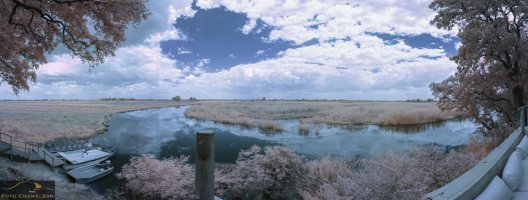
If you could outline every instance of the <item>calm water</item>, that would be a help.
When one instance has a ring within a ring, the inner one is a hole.
[[[296,120],[285,120],[281,122],[285,131],[277,134],[265,134],[257,129],[248,129],[243,127],[225,125],[212,122],[186,118],[183,113],[188,107],[176,108],[172,107],[123,113],[114,115],[109,122],[109,130],[105,133],[97,136],[92,139],[94,143],[107,146],[111,146],[116,153],[112,160],[115,172],[119,172],[122,165],[126,164],[131,156],[148,153],[156,155],[160,158],[183,155],[191,156],[191,162],[194,162],[195,144],[195,131],[205,129],[215,129],[215,161],[231,163],[235,161],[238,153],[242,149],[247,149],[254,145],[264,146],[269,145],[280,145],[285,146],[308,158],[315,158],[328,154],[334,157],[349,160],[368,157],[389,151],[398,152],[404,152],[414,148],[430,145],[446,148],[456,147],[466,144],[477,126],[468,120],[454,121],[415,126],[380,126],[372,125],[349,127],[322,125],[312,125],[309,134],[299,134],[298,128],[300,123]],[[101,192],[117,183],[115,176],[108,176],[91,184],[94,189]]]

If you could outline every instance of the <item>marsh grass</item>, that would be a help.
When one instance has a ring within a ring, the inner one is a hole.
[[[467,117],[466,113],[458,112],[442,112],[433,102],[379,102],[357,101],[338,102],[330,101],[207,101],[200,104],[194,105],[185,112],[186,117],[209,120],[229,124],[235,124],[263,128],[271,126],[279,130],[280,125],[276,120],[295,119],[299,119],[302,124],[313,124],[322,123],[344,125],[364,125],[368,124],[385,125],[412,125],[443,121],[458,118]]]
[[[67,137],[74,138],[85,138],[104,131],[107,128],[105,124],[111,114],[121,112],[153,108],[176,106],[186,104],[181,102],[167,101],[97,101],[0,101],[0,131],[11,135],[21,141],[44,142],[57,138]]]

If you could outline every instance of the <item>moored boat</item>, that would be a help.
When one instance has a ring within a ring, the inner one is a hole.
[[[89,183],[96,180],[101,178],[113,172],[113,168],[109,160],[104,161],[106,162],[100,163],[96,163],[89,165],[73,169],[67,172],[66,173],[75,180],[76,183]]]

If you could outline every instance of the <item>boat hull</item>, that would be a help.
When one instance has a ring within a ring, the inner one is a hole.
[[[71,171],[66,172],[68,175],[74,179],[76,183],[89,183],[108,175],[112,173],[114,168],[112,167],[105,168],[100,166],[97,162],[96,164],[94,164],[78,168],[70,170]]]

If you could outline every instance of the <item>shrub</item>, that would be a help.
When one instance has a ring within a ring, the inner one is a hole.
[[[409,154],[401,155],[389,153],[382,157],[360,162],[358,169],[354,169],[349,165],[345,165],[340,161],[335,161],[324,158],[315,161],[307,167],[307,177],[305,187],[300,189],[300,194],[303,199],[419,199],[429,192],[442,186],[451,181],[475,165],[477,162],[473,155],[460,152],[452,151],[446,154],[432,148],[427,148],[413,151]]]
[[[285,147],[277,146],[260,147],[254,146],[249,149],[240,152],[234,165],[222,165],[215,168],[215,194],[225,199],[327,199],[331,200],[350,199],[420,199],[427,193],[444,185],[459,176],[477,163],[474,153],[458,152],[453,150],[447,153],[434,148],[425,148],[412,151],[406,154],[397,154],[391,153],[371,159],[352,162],[332,159],[328,156],[302,163],[301,157]],[[116,176],[126,180],[125,187],[143,199],[192,199],[194,174],[192,166],[188,164],[188,157],[181,157],[162,160],[158,160],[152,155],[145,155],[137,157],[133,157],[130,163],[123,166],[122,171]]]
[[[235,166],[222,176],[218,177],[214,184],[218,194],[224,194],[223,198],[230,199],[282,199],[294,197],[296,194],[295,185],[299,176],[301,161],[301,157],[285,147],[277,146],[273,146],[262,148],[257,146],[253,146],[248,150],[241,151],[238,156]],[[217,171],[217,174],[222,174],[222,172]]]
[[[194,188],[194,169],[188,162],[189,157],[181,156],[178,158],[172,158],[160,160],[156,159],[154,155],[148,154],[131,158],[130,163],[123,166],[121,172],[115,175],[120,179],[124,179],[126,181],[125,188],[141,198],[152,199],[150,198],[175,199],[189,199],[193,198]]]

